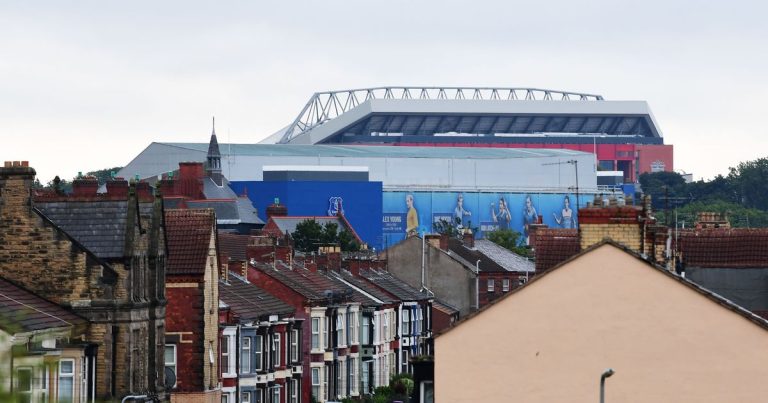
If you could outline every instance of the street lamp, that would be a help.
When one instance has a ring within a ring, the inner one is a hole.
[[[600,403],[604,403],[604,391],[605,379],[613,375],[615,372],[613,369],[609,368],[602,373],[600,381]]]

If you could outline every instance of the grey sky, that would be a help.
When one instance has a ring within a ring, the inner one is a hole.
[[[675,167],[694,173],[696,178],[725,173],[730,165],[768,155],[764,111],[768,97],[768,28],[764,22],[768,7],[764,2],[729,1],[715,3],[659,1],[628,2],[606,1],[492,2],[422,1],[206,2],[4,1],[0,11],[0,160],[30,160],[44,183],[55,175],[70,178],[79,172],[125,164],[152,141],[207,142],[211,115],[216,115],[220,142],[255,142],[290,123],[314,91],[385,85],[450,85],[525,86],[597,93],[611,100],[630,99],[648,100],[668,144],[675,144]]]

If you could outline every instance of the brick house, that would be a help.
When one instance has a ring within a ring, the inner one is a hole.
[[[220,280],[220,310],[221,344],[222,403],[238,402],[257,403],[302,403],[303,352],[302,345],[302,322],[294,318],[295,308],[281,301],[250,282],[240,274],[226,270]]]
[[[47,401],[51,398],[63,400],[78,401],[88,395],[88,388],[94,387],[90,376],[91,370],[88,366],[92,353],[88,344],[81,341],[87,326],[86,320],[61,306],[38,296],[5,280],[0,279],[0,392],[15,395],[19,401]]]
[[[216,221],[214,211],[210,209],[190,209],[186,210],[166,210],[165,215],[168,256],[166,280],[166,292],[168,303],[166,310],[165,355],[165,366],[175,374],[175,382],[170,391],[172,402],[201,402],[218,403],[221,399],[220,383],[218,367],[218,288],[219,268],[216,238]]]
[[[383,325],[383,337],[388,337],[386,329],[387,324],[393,334],[393,339],[390,343],[390,353],[387,360],[380,365],[381,385],[387,385],[391,376],[400,373],[408,373],[412,372],[410,361],[412,357],[421,356],[427,356],[432,354],[432,337],[431,322],[433,297],[412,287],[386,271],[373,268],[359,269],[359,276],[399,302],[395,314],[378,318],[380,322],[374,321],[374,328],[378,329]]]
[[[393,246],[386,252],[388,261],[387,270],[393,275],[413,288],[429,290],[445,306],[459,310],[461,316],[466,316],[523,284],[534,274],[535,265],[527,259],[484,239],[475,240],[472,234],[466,234],[460,239],[443,235],[409,238]],[[443,316],[447,321],[446,313],[442,311],[436,314]]]
[[[89,368],[88,381],[95,387],[87,389],[86,399],[112,400],[131,395],[147,395],[157,400],[165,400],[163,351],[165,327],[165,251],[162,203],[150,194],[146,185],[114,180],[107,185],[108,194],[96,195],[98,184],[95,178],[82,178],[73,182],[74,194],[69,196],[57,193],[33,195],[31,187],[36,172],[25,163],[15,162],[0,168],[0,277],[71,311],[88,321],[81,341],[91,346],[87,355],[73,363],[75,367]]]
[[[396,333],[384,329],[394,329],[394,326],[389,325],[395,317],[401,302],[389,294],[384,292],[363,278],[359,276],[359,266],[352,264],[349,271],[345,270],[328,270],[328,274],[349,287],[366,296],[368,300],[361,303],[360,344],[360,380],[359,391],[360,395],[372,395],[376,387],[388,386],[389,370],[383,367],[384,363],[389,363],[391,358],[393,345],[396,339]],[[386,322],[387,326],[383,326]]]
[[[359,329],[361,304],[353,299],[353,290],[336,281],[318,272],[316,267],[310,262],[303,267],[296,263],[289,265],[281,261],[263,263],[255,262],[248,267],[248,280],[295,308],[297,318],[303,320],[302,334],[308,335],[303,338],[302,349],[304,353],[303,362],[303,372],[307,375],[303,378],[302,393],[302,401],[308,402],[313,395],[320,402],[336,400],[358,394],[357,386],[359,381]]]

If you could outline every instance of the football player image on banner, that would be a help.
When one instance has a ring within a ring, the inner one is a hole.
[[[417,235],[417,233],[419,226],[419,220],[418,213],[414,205],[414,199],[412,194],[408,194],[406,197],[407,214],[406,225],[406,235],[408,237]]]
[[[571,229],[576,227],[575,219],[573,215],[573,211],[570,206],[570,199],[568,195],[565,195],[563,202],[563,206],[560,217],[553,211],[553,216],[557,224],[564,228]]]

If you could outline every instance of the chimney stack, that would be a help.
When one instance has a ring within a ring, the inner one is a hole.
[[[73,191],[73,195],[77,197],[96,197],[99,186],[98,179],[92,176],[86,177],[79,177],[73,181],[72,186]]]
[[[11,210],[19,208],[31,209],[30,191],[36,174],[34,169],[30,167],[27,161],[5,161],[4,167],[0,168],[0,207],[0,215],[9,214],[14,214]]]
[[[465,229],[462,236],[463,238],[463,244],[468,248],[474,248],[474,240],[475,242],[474,236],[471,230],[467,229]]]
[[[128,194],[128,190],[129,186],[128,181],[123,178],[119,177],[115,177],[107,181],[106,185],[107,193],[110,197],[119,198],[127,198]]]
[[[275,198],[273,204],[269,205],[266,209],[265,213],[266,213],[267,220],[274,216],[279,217],[283,217],[288,215],[288,210],[286,206],[280,203],[279,198]]]

